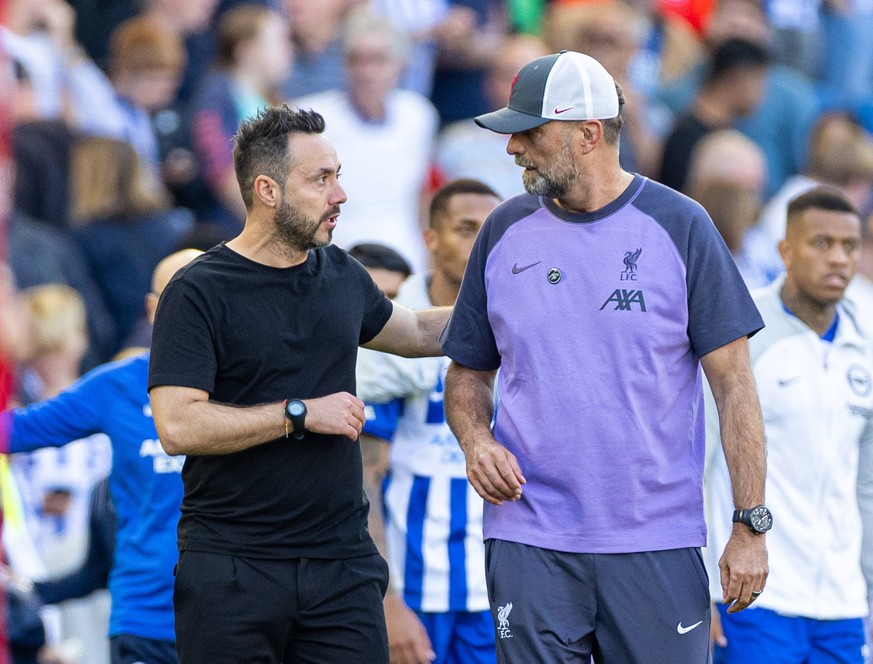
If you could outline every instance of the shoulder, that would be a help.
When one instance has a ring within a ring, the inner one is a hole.
[[[544,208],[539,197],[528,194],[521,194],[502,202],[490,213],[482,230],[484,234],[484,240],[487,244],[489,253],[511,227],[515,224],[535,214]]]
[[[711,225],[708,215],[705,210],[698,202],[683,194],[654,180],[646,179],[638,194],[633,201],[633,206],[641,212],[647,215],[660,224],[666,226],[680,226],[689,227],[698,220],[705,220]]]

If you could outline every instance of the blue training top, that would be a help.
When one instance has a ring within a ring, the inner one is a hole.
[[[180,473],[185,457],[169,457],[161,448],[151,414],[147,389],[148,353],[101,366],[88,373],[55,398],[1,414],[3,428],[11,428],[9,452],[25,452],[49,446],[57,447],[96,433],[104,433],[110,438],[113,452],[112,468],[109,480],[112,497],[118,516],[115,555],[109,583],[111,597],[110,636],[123,634],[175,642],[173,606],[173,569],[177,559],[176,532],[183,492]]]
[[[701,546],[706,542],[702,488],[705,445],[700,357],[764,326],[726,246],[703,208],[687,197],[637,175],[618,199],[595,212],[572,214],[544,198],[525,195],[504,202],[492,212],[478,236],[443,344],[444,353],[464,366],[481,371],[497,370],[500,401],[494,427],[494,437],[515,455],[528,482],[519,501],[485,506],[484,536],[563,551],[587,553],[621,553]]]

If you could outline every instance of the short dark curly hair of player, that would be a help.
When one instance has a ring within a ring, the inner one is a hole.
[[[258,175],[265,175],[275,180],[283,191],[293,157],[290,153],[288,139],[294,133],[315,134],[324,133],[325,125],[324,117],[312,110],[293,109],[286,105],[262,108],[256,116],[240,123],[234,142],[233,155],[235,173],[246,208],[251,209],[253,201],[253,184]]]

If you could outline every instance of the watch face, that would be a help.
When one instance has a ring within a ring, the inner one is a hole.
[[[301,402],[297,401],[289,403],[287,409],[290,416],[294,417],[298,416],[303,415],[305,411],[305,405]]]
[[[752,510],[749,516],[750,523],[753,529],[762,533],[768,531],[772,526],[772,516],[769,510],[763,506],[758,506]]]

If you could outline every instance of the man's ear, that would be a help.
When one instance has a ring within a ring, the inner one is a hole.
[[[579,135],[575,140],[581,140],[583,150],[586,154],[595,148],[603,140],[603,127],[601,122],[597,121],[585,121],[578,125]]]
[[[280,188],[277,182],[268,176],[264,175],[258,175],[255,180],[253,186],[255,195],[262,203],[268,207],[278,207],[281,201],[282,193]]]

